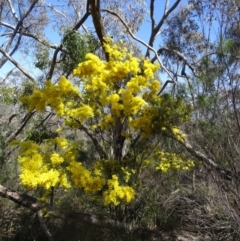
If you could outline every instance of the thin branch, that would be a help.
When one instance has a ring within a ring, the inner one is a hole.
[[[8,143],[18,136],[24,128],[25,127],[27,123],[33,115],[34,115],[35,111],[33,111],[29,113],[28,114],[21,125],[16,132],[13,133],[6,141],[6,143]]]
[[[157,95],[159,96],[167,86],[170,82],[171,84],[175,83],[171,80],[167,80],[164,84],[162,88],[160,90]]]
[[[9,188],[3,187],[5,186],[0,185],[0,195],[1,197],[9,199],[17,204],[30,209],[35,212],[39,211],[42,207],[42,206],[37,200],[37,199],[26,194],[21,194],[16,191]]]
[[[204,162],[209,168],[210,166],[212,170],[216,170],[219,174],[226,176],[229,176],[235,179],[239,179],[239,177],[235,174],[230,171],[225,169],[220,166],[212,159],[206,156],[202,153],[201,152],[196,150],[187,140],[182,141],[177,139],[173,137],[170,138],[172,138],[183,146],[184,146],[187,151],[193,156],[199,160]],[[167,133],[166,135],[168,136]]]
[[[6,48],[5,46],[5,50],[4,50],[6,54],[7,54],[7,53],[11,47],[13,41],[16,35],[19,31],[19,29],[23,27],[23,23],[24,19],[28,16],[36,4],[39,0],[34,0],[27,11],[25,13],[17,23],[16,27],[15,27],[13,32],[8,42]],[[0,68],[5,64],[7,60],[2,57],[0,61]],[[6,56],[4,53],[3,55],[6,57]],[[9,3],[11,3],[10,1]]]
[[[181,1],[182,0],[177,0],[172,6],[169,10],[166,9],[168,4],[166,4],[165,12],[162,18],[159,22],[154,31],[156,33],[156,35],[162,26],[164,22],[170,14],[171,12],[175,10],[175,9]]]
[[[12,4],[11,0],[7,0],[8,3],[12,13],[17,22],[20,21],[20,20],[17,15],[15,10],[14,9],[13,5]]]
[[[93,143],[100,157],[100,158],[107,159],[107,155],[99,143],[97,139],[87,128],[82,125],[80,129],[82,130],[89,136]]]
[[[81,20],[77,23],[76,24],[73,28],[73,30],[78,30],[84,23],[90,15],[90,12],[89,11],[85,13]]]
[[[7,79],[13,72],[15,68],[14,68],[10,70],[5,77],[1,82],[0,84],[3,84]]]
[[[51,112],[35,127],[37,128],[41,127],[47,119],[53,115],[55,115]]]
[[[70,20],[65,16],[67,15],[65,15],[61,12],[54,8],[52,4],[50,3],[51,4],[46,3],[44,4],[59,15],[66,19],[68,22],[69,24]]]
[[[13,49],[10,53],[9,55],[12,56],[17,50],[20,44],[22,37],[22,28],[20,31],[20,36],[19,36],[16,44]]]
[[[192,64],[197,65],[199,63],[205,58],[211,55],[215,55],[216,54],[217,55],[216,51],[212,52],[206,54],[199,59],[195,62]]]
[[[15,36],[19,30],[20,27],[23,27],[23,23],[24,19],[28,16],[33,9],[36,4],[39,0],[34,0],[27,11],[24,14],[18,22],[14,30],[10,40],[9,41],[8,45],[6,46],[5,51],[8,52],[8,51],[11,46],[13,40]]]
[[[17,42],[14,47],[13,49],[9,54],[9,56],[12,56],[17,50],[20,44],[22,36],[22,28],[20,31],[20,36],[18,38]],[[0,66],[3,67],[4,65],[8,60],[8,58],[2,58],[2,60],[0,62],[1,62]]]
[[[28,73],[23,67],[19,64],[9,55],[0,47],[0,51],[8,60],[22,72],[27,78],[31,80],[35,83],[35,82],[34,78],[30,75]]]
[[[80,15],[78,11],[77,12],[77,8],[72,0],[70,0],[70,2],[72,5],[76,15],[77,15],[78,19],[80,19]],[[82,27],[87,34],[89,34],[89,32],[87,28],[86,28],[84,24],[82,24]],[[87,12],[89,12],[87,7],[86,13]],[[88,1],[87,4],[88,6]]]
[[[167,14],[168,10],[169,2],[169,0],[166,0],[165,3],[164,14]]]
[[[28,31],[25,30],[25,27],[23,27],[22,30],[22,35],[33,38],[34,39],[46,46],[50,46],[48,47],[55,49],[57,48],[57,45],[50,43],[46,40],[44,39],[42,39],[38,36],[33,34]],[[4,22],[0,20],[0,24],[4,26],[13,30],[16,28],[12,25],[8,23]],[[21,32],[18,29],[17,33]]]
[[[155,49],[150,46],[142,40],[138,38],[133,34],[128,26],[122,18],[116,13],[108,9],[102,9],[103,12],[107,12],[119,18],[119,19],[125,27],[127,31],[133,39],[145,46],[147,48],[151,50],[155,54],[156,58],[160,64],[161,68],[165,69],[164,70],[174,83],[177,84],[173,77],[172,77],[170,73],[167,69],[163,64],[160,58],[159,58],[157,53]]]
[[[165,11],[161,19],[157,25],[153,30],[150,37],[148,45],[152,47],[153,47],[153,45],[155,38],[157,35],[160,29],[171,12],[177,7],[181,0],[177,0],[172,6],[169,10],[167,10],[168,6],[168,0],[166,0],[165,9]],[[149,57],[150,54],[149,51],[150,48],[148,48],[145,56],[148,57]]]
[[[195,75],[195,71],[193,66],[189,63],[187,59],[183,54],[176,50],[167,48],[168,47],[161,47],[157,52],[159,56],[163,51],[169,52],[175,54],[181,59],[184,61],[185,61],[185,62]],[[154,58],[151,59],[151,62],[153,62],[157,59],[155,55]]]

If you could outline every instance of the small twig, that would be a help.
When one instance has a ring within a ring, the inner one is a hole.
[[[157,95],[159,96],[163,91],[169,83],[175,83],[171,80],[167,80],[164,84],[162,88],[160,90]]]

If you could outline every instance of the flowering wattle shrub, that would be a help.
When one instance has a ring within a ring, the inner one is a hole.
[[[193,166],[193,162],[179,155],[161,150],[160,137],[163,133],[168,133],[180,141],[184,141],[185,136],[176,125],[188,120],[192,109],[179,99],[174,99],[169,95],[158,95],[160,88],[160,82],[155,77],[160,66],[153,64],[144,58],[140,59],[135,57],[125,49],[121,48],[107,40],[103,50],[109,55],[109,61],[102,60],[97,56],[90,53],[86,55],[86,61],[79,64],[77,68],[73,71],[73,75],[80,80],[80,86],[74,86],[71,81],[62,76],[55,85],[49,80],[45,81],[45,86],[41,89],[35,89],[32,94],[21,98],[21,102],[27,106],[29,111],[35,110],[41,112],[45,110],[46,106],[50,106],[52,111],[56,113],[57,117],[62,119],[64,127],[84,132],[94,146],[97,158],[91,161],[92,165],[84,166],[84,160],[79,160],[79,151],[81,144],[72,140],[64,139],[64,132],[58,131],[58,137],[46,140],[42,143],[38,144],[33,141],[25,141],[20,144],[20,153],[19,160],[21,173],[20,177],[22,185],[34,189],[41,187],[48,189],[52,187],[60,187],[67,189],[74,187],[80,188],[90,195],[98,195],[105,205],[127,203],[132,201],[136,195],[141,171],[146,168],[152,168],[166,173],[169,169],[186,170]]]

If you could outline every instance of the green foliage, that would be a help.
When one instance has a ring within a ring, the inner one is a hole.
[[[38,59],[34,62],[35,66],[35,67],[40,68],[38,69],[43,70],[45,69],[50,65],[49,54],[50,49],[46,47],[45,47],[39,51],[36,55],[36,59]]]
[[[68,76],[71,73],[73,69],[77,67],[77,65],[85,60],[85,55],[88,53],[92,53],[98,48],[99,44],[98,42],[92,34],[81,34],[77,31],[66,29],[64,33],[63,40],[63,44],[64,50],[61,55],[61,67],[64,73],[67,73]]]
[[[16,88],[6,85],[1,85],[0,88],[0,102],[8,105],[16,104],[17,102],[17,92]]]
[[[234,63],[239,52],[240,45],[240,41],[239,40],[235,40],[230,38],[226,38],[226,39],[221,38],[216,48],[217,55],[219,59],[220,63],[223,62],[229,66]]]
[[[152,126],[154,124],[156,133],[157,133],[161,132],[161,128],[158,126],[163,127],[167,126],[166,120],[168,120],[168,123],[171,123],[172,126],[178,126],[179,124],[189,120],[190,119],[190,115],[188,115],[192,112],[192,108],[190,104],[185,103],[181,97],[174,98],[169,94],[165,94],[161,96],[160,97],[160,98],[156,100],[152,103],[154,111],[153,112],[154,114]]]
[[[40,144],[41,143],[45,140],[48,139],[52,138],[56,138],[58,136],[57,133],[50,130],[49,130],[47,126],[43,125],[40,125],[42,126],[38,126],[40,127],[34,130],[29,131],[28,138],[30,140]]]

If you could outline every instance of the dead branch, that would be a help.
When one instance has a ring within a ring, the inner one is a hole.
[[[25,207],[35,212],[39,211],[42,207],[42,205],[38,202],[36,198],[33,198],[33,197],[26,194],[21,194],[16,191],[5,187],[1,185],[0,186],[0,195],[1,197],[6,198],[21,206]]]
[[[179,143],[194,157],[198,160],[203,162],[210,170],[214,170],[215,171],[222,176],[231,178],[237,180],[239,180],[239,176],[231,171],[227,169],[225,169],[219,165],[212,159],[205,155],[201,152],[197,150],[186,140],[179,140],[171,136],[171,138],[172,138]],[[166,134],[169,138],[170,136]]]
[[[44,206],[35,198],[29,195],[25,194],[21,194],[18,192],[0,185],[0,196],[4,198],[8,199],[19,205],[27,208],[34,212],[36,212],[40,214],[38,215],[42,221],[43,218],[41,212],[42,208],[46,208],[48,214],[56,218],[62,219],[64,220],[68,220],[80,223],[88,223],[96,226],[103,227],[116,227],[125,228],[125,225],[119,222],[109,219],[105,219],[101,216],[89,214],[73,212],[74,213],[66,213],[62,211],[60,211],[56,208],[49,205]]]

